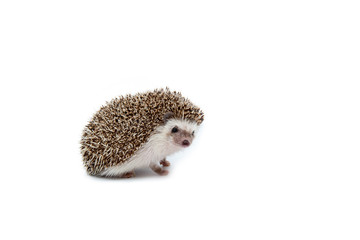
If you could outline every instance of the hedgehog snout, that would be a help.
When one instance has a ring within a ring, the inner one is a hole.
[[[182,145],[186,147],[190,145],[190,142],[189,141],[185,139],[184,141],[183,139]]]

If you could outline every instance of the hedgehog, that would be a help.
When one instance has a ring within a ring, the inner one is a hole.
[[[169,171],[164,168],[170,166],[170,162],[165,158],[168,156],[190,146],[200,125],[204,119],[204,114],[202,110],[187,99],[182,96],[180,92],[172,91],[168,88],[162,89],[118,97],[108,102],[97,111],[85,127],[83,131],[80,143],[80,148],[84,166],[88,174],[93,176],[110,177],[130,178],[135,176],[135,169],[149,167],[156,173],[160,175],[167,175]]]

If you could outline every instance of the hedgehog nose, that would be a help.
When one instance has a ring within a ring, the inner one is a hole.
[[[191,143],[187,140],[185,140],[182,142],[183,146],[189,146],[190,144]]]

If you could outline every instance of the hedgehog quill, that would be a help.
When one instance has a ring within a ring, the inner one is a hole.
[[[168,175],[168,170],[164,169],[171,164],[165,158],[174,153],[190,146],[196,134],[198,128],[204,119],[204,114],[201,109],[185,98],[179,92],[171,91],[167,88],[131,95],[121,96],[108,102],[97,111],[89,122],[84,128],[80,143],[80,147],[84,165],[88,174],[97,176],[130,178],[135,176],[135,170],[139,168],[149,167],[155,172],[160,175]]]

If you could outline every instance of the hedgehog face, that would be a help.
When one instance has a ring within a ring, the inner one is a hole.
[[[195,122],[191,122],[187,120],[173,119],[166,122],[165,127],[166,131],[171,143],[176,146],[179,147],[185,148],[191,145],[192,142],[195,136],[195,134],[197,129],[197,125]]]

